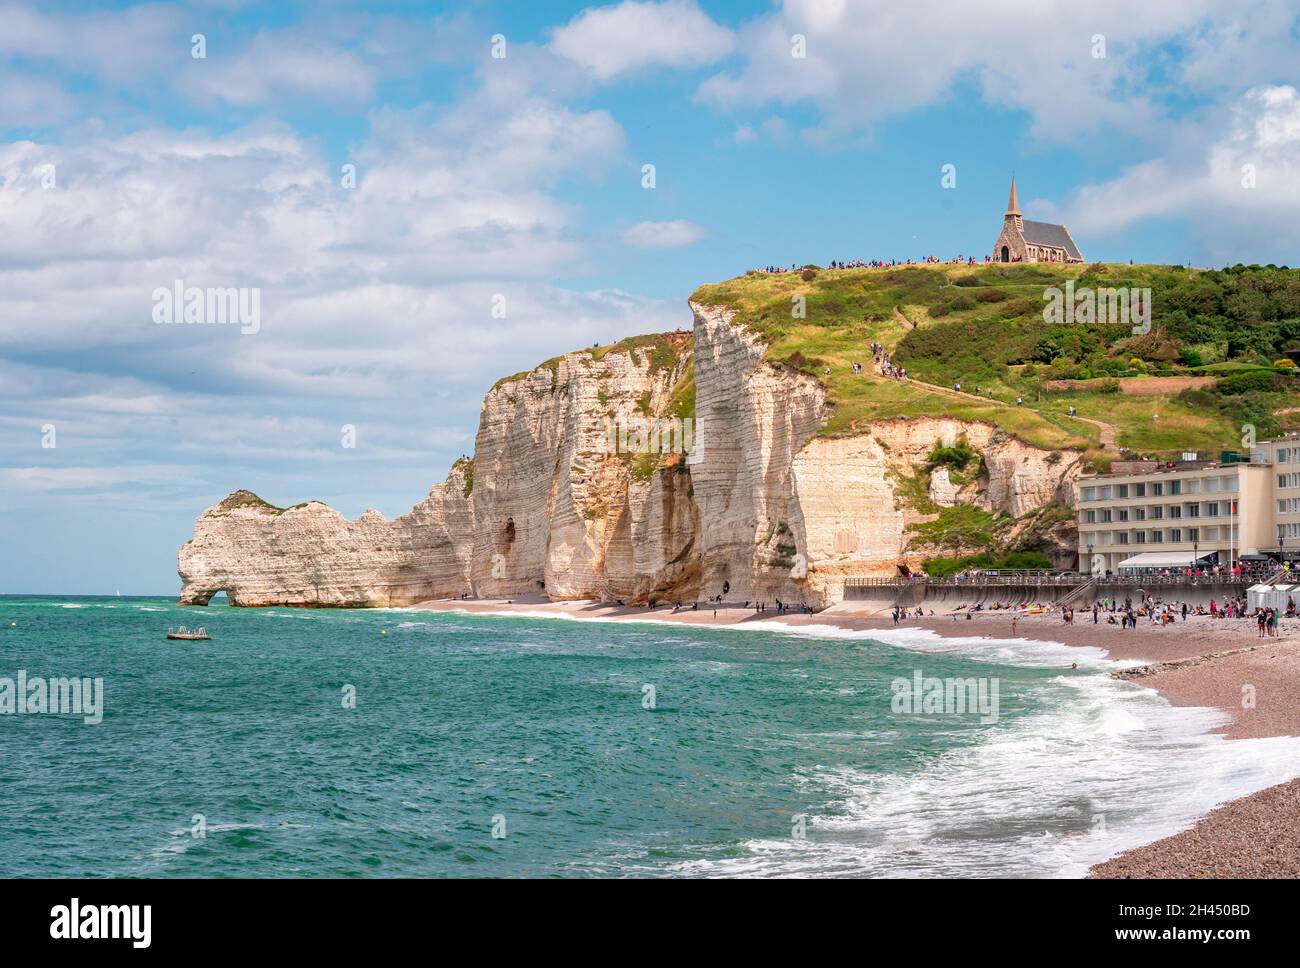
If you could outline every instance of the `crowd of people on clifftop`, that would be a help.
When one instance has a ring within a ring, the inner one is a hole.
[[[995,261],[989,254],[979,258],[962,254],[947,260],[937,256],[929,255],[921,259],[910,258],[903,260],[896,259],[884,260],[873,259],[831,260],[827,268],[832,269],[888,269],[906,266],[943,264],[973,266],[981,263],[991,263]],[[750,270],[752,272],[761,272],[772,274],[797,273],[805,267],[796,263],[792,263],[788,266],[772,264]]]

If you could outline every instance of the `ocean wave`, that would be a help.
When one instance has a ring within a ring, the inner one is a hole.
[[[1066,695],[1050,709],[989,731],[988,738],[974,747],[947,750],[919,771],[880,774],[850,769],[819,771],[808,777],[834,798],[822,813],[808,816],[807,840],[772,837],[745,842],[742,856],[679,863],[673,872],[693,876],[1061,877],[1083,877],[1090,866],[1124,851],[1183,830],[1219,804],[1295,777],[1300,770],[1300,738],[1228,740],[1213,731],[1230,717],[1216,709],[1171,706],[1151,689],[1097,675],[1060,677],[1049,684]]]

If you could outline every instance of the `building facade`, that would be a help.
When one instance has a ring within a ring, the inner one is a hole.
[[[1233,455],[1225,461],[1117,462],[1107,475],[1083,475],[1076,484],[1080,570],[1111,574],[1151,568],[1185,568],[1193,565],[1230,567],[1241,561],[1300,559],[1300,440],[1299,436],[1260,443],[1247,455]]]
[[[1016,184],[1013,176],[1007,210],[1004,215],[1004,224],[993,249],[993,260],[997,262],[1047,262],[1080,263],[1085,260],[1065,225],[1025,220],[1019,210]]]

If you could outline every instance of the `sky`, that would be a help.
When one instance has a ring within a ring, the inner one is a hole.
[[[672,0],[591,6],[559,3],[0,3],[0,594],[176,594],[176,554],[202,510],[242,487],[281,507],[318,498],[353,518],[372,506],[390,518],[409,510],[473,443],[483,393],[498,379],[564,352],[640,333],[690,327],[687,297],[695,288],[766,264],[986,254],[997,237],[1013,171],[1025,217],[1066,223],[1088,260],[1219,265],[1300,261],[1300,9],[1292,2],[1178,0],[953,4],[936,0],[784,0],[770,4]],[[181,289],[242,291],[250,321],[186,323],[165,294]]]

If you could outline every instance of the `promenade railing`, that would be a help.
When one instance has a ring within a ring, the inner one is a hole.
[[[994,575],[859,577],[845,579],[844,587],[886,587],[893,588],[922,585],[940,587],[1072,587],[1084,585],[1094,580],[1092,575],[1008,574]],[[1237,575],[1209,574],[1194,575],[1121,575],[1099,576],[1095,579],[1099,585],[1143,586],[1200,585],[1218,584],[1247,586],[1267,580],[1268,572]]]

